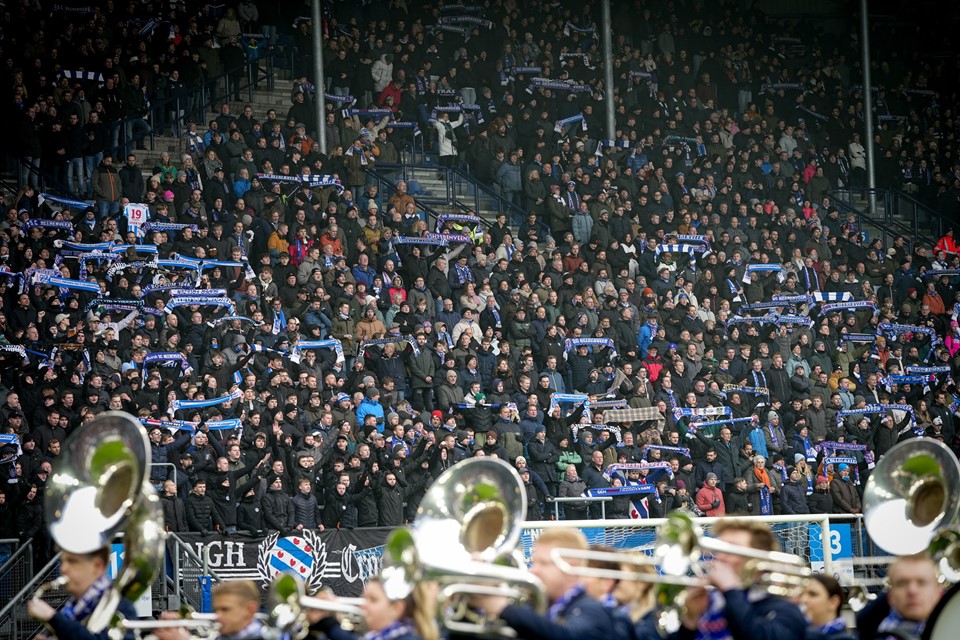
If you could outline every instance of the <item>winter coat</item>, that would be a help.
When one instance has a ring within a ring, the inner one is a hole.
[[[219,517],[216,512],[212,499],[208,495],[201,496],[195,493],[191,493],[185,501],[186,520],[190,531],[199,532],[212,532],[216,526],[222,526],[223,523],[219,521]]]
[[[102,200],[110,202],[119,202],[122,192],[121,180],[116,168],[102,163],[93,170],[91,179],[93,191],[97,200]]]
[[[434,127],[437,133],[439,152],[440,157],[457,156],[457,145],[456,134],[453,130],[462,125],[464,122],[462,112],[455,121],[446,122],[439,120],[434,122]]]
[[[805,488],[796,483],[788,482],[783,485],[781,492],[780,499],[782,510],[784,515],[795,514],[797,515],[810,513],[810,509],[807,503],[805,492]]]
[[[833,497],[834,509],[834,513],[848,514],[861,512],[861,501],[855,485],[852,479],[844,482],[838,474],[830,484],[831,493]]]
[[[248,531],[255,535],[264,530],[264,524],[263,511],[261,501],[255,494],[251,496],[245,496],[240,502],[237,508],[237,528],[241,531]]]
[[[185,506],[183,502],[176,496],[171,496],[163,495],[161,500],[164,518],[164,524],[167,531],[178,532],[184,532],[189,530],[187,524]]]
[[[304,529],[319,529],[319,508],[316,497],[311,493],[305,494],[299,491],[291,500],[294,514],[293,521],[294,526],[303,525]]]
[[[560,485],[558,493],[559,497],[579,497],[583,495],[587,489],[586,484],[579,478],[574,481],[564,479]],[[588,503],[584,502],[564,502],[562,506],[565,515],[565,519],[587,519],[588,513]]]
[[[725,515],[725,508],[723,495],[719,487],[711,487],[705,482],[701,489],[697,492],[696,501],[696,505],[708,517]],[[717,507],[712,506],[716,503],[718,503]]]
[[[270,488],[262,499],[263,515],[267,531],[279,531],[282,535],[294,528],[295,524],[294,517],[295,517],[294,508],[290,497],[281,489]]]
[[[834,503],[832,495],[829,491],[824,491],[816,490],[809,496],[807,496],[807,502],[810,513],[819,514],[830,514],[834,513]]]
[[[528,455],[532,470],[547,482],[552,484],[555,480],[554,470],[557,464],[560,460],[560,452],[553,442],[545,439],[542,443],[535,439],[527,445]]]

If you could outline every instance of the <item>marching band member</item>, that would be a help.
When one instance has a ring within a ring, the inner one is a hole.
[[[918,640],[921,636],[927,621],[943,594],[943,590],[939,582],[936,564],[926,553],[897,557],[888,568],[889,590],[865,607],[857,616],[857,626],[861,640],[896,637],[902,640]]]
[[[848,631],[846,624],[841,615],[841,609],[844,603],[844,594],[843,589],[838,580],[831,576],[816,573],[807,583],[804,592],[800,595],[799,602],[804,613],[809,622],[806,635],[807,640],[854,640],[855,636]]]
[[[631,580],[618,580],[612,590],[618,606],[614,613],[614,623],[617,633],[616,638],[620,640],[625,638],[631,640],[662,640],[657,625],[656,596],[656,588],[653,582]],[[630,571],[639,574],[654,575],[655,569],[651,566],[646,566],[624,563],[620,567],[620,571]]]
[[[111,589],[112,581],[106,574],[110,551],[107,546],[97,551],[83,554],[61,551],[60,575],[68,579],[64,588],[69,594],[69,598],[60,611],[37,597],[27,602],[27,612],[34,619],[44,623],[54,632],[58,640],[108,640],[109,628],[99,633],[93,633],[86,628],[85,622],[94,611],[102,598]],[[117,613],[127,619],[136,619],[137,615],[131,602],[123,599],[117,609]]]
[[[212,590],[212,607],[219,630],[218,640],[261,640],[269,630],[257,615],[260,605],[260,590],[254,581],[248,580],[232,580],[217,584]],[[158,640],[191,640],[191,635],[185,628],[163,628],[151,631]]]
[[[435,584],[419,582],[405,600],[390,600],[386,595],[379,577],[366,583],[363,596],[364,602],[362,606],[367,634],[364,640],[440,640],[439,629],[434,615],[436,598]],[[334,615],[329,612],[314,609],[308,612],[312,637],[326,637],[332,640],[357,640],[358,636],[342,628]]]
[[[747,559],[741,556],[717,552],[706,577],[707,584],[716,588],[708,592],[705,586],[688,589],[685,610],[682,616],[680,629],[669,636],[669,640],[800,640],[804,637],[806,622],[798,607],[784,599],[762,590],[748,590],[744,584],[741,572]],[[739,546],[765,551],[777,551],[779,545],[767,524],[748,520],[728,519],[714,524],[713,533],[718,540]]]
[[[547,615],[540,615],[526,605],[511,604],[508,599],[497,596],[478,597],[475,602],[489,615],[500,618],[524,640],[609,640],[615,636],[612,618],[602,604],[588,595],[580,577],[563,571],[553,560],[552,550],[559,549],[588,550],[587,540],[582,533],[573,529],[547,529],[540,536],[533,551],[531,571],[543,582],[550,606]],[[574,566],[582,566],[583,560],[570,558],[567,562]]]

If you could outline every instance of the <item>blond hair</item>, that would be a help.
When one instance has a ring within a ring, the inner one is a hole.
[[[747,531],[750,536],[750,547],[757,550],[766,551],[780,551],[780,543],[767,524],[755,520],[754,519],[722,519],[713,525],[711,533],[716,537],[727,531]]]

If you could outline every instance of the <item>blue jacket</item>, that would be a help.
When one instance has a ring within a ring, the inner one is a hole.
[[[377,402],[369,398],[365,398],[358,407],[356,413],[358,424],[362,425],[367,415],[374,415],[377,419],[377,430],[382,433],[384,428],[384,411],[382,406]]]
[[[57,612],[49,623],[58,638],[68,638],[72,640],[109,640],[109,628],[97,634],[90,632],[86,627],[83,620],[79,621],[69,619],[61,612]],[[138,615],[131,602],[125,599],[121,599],[116,612],[126,620],[138,620]],[[133,637],[132,631],[123,636],[127,640]]]
[[[733,640],[804,640],[806,632],[807,623],[799,608],[786,600],[778,597],[769,596],[750,603],[745,590],[734,589],[724,592],[725,604],[725,616],[727,620],[729,633]],[[694,640],[698,634],[698,630],[681,627],[678,631],[669,635],[667,640]]]
[[[599,602],[582,593],[571,601],[560,613],[558,622],[533,611],[528,605],[511,605],[506,607],[501,614],[501,618],[525,640],[609,640],[614,637],[614,627],[611,612]]]

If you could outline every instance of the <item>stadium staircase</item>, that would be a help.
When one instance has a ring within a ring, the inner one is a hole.
[[[891,246],[895,236],[902,235],[912,243],[918,242],[932,246],[950,228],[960,231],[960,222],[944,216],[932,208],[906,193],[895,189],[879,189],[853,188],[833,191],[829,194],[832,201],[841,212],[841,218],[845,218],[847,214],[853,214],[861,231],[866,234],[865,243],[879,236],[885,247]]]

